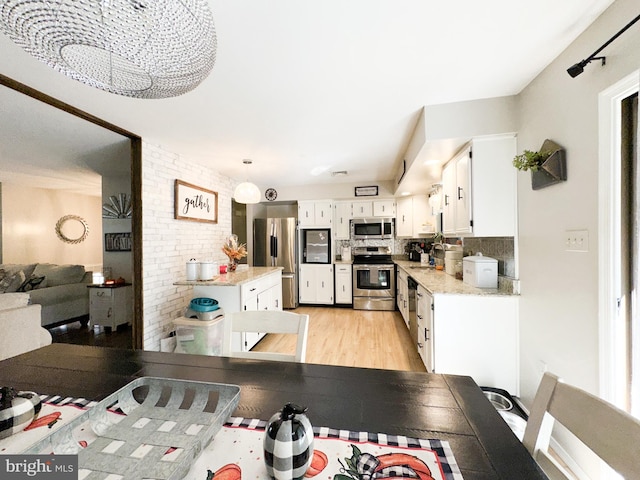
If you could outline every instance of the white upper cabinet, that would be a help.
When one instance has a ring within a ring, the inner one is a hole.
[[[443,173],[443,234],[453,236],[514,236],[516,231],[516,170],[512,165],[512,160],[516,153],[516,138],[512,134],[484,137],[473,139],[469,145],[444,166]]]
[[[455,233],[458,235],[473,233],[472,228],[472,184],[470,176],[471,174],[471,147],[464,150],[455,160],[456,188],[454,201],[455,207]]]
[[[408,197],[398,197],[396,204],[396,223],[395,227],[396,233],[396,237],[411,237],[413,230],[413,202],[412,198],[407,196]]]
[[[332,227],[333,209],[332,201],[328,200],[323,200],[321,201],[298,201],[298,217],[299,225],[305,227]]]
[[[434,232],[433,227],[434,218],[431,214],[431,210],[428,204],[428,199],[426,195],[415,195],[417,196],[398,197],[396,204],[396,237],[403,238],[417,238],[426,235],[433,235]]]
[[[334,208],[333,229],[334,239],[339,240],[348,240],[350,237],[350,220],[352,217],[352,201],[336,201],[334,204]]]

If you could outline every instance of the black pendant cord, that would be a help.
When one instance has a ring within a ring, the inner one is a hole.
[[[640,15],[638,15],[624,27],[607,41],[603,45],[584,60],[573,65],[567,71],[571,77],[575,77],[579,75],[583,72],[585,66],[589,63],[594,60],[602,60],[602,63],[604,66],[606,57],[597,57],[598,54],[638,21],[640,20]]]

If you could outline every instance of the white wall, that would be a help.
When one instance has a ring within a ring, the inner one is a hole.
[[[638,14],[636,0],[618,0],[581,36],[520,93],[520,110],[518,150],[538,149],[546,138],[551,139],[566,148],[569,181],[536,191],[532,191],[529,172],[518,174],[520,278],[521,282],[520,319],[521,345],[521,395],[526,404],[530,404],[542,374],[543,365],[569,382],[599,394],[598,240],[598,94],[640,67],[640,25],[636,24],[602,52],[608,59],[604,68],[596,61],[587,66],[582,75],[572,79],[565,71],[568,67],[588,56]],[[563,240],[564,231],[585,228],[589,233],[589,253],[566,252]]]
[[[193,297],[191,288],[174,286],[174,282],[186,279],[186,262],[191,258],[227,263],[228,259],[221,251],[222,244],[231,232],[231,196],[236,182],[177,154],[165,151],[160,147],[143,142],[142,186],[143,228],[143,307],[144,329],[143,347],[147,350],[159,350],[159,340],[167,336],[172,329],[172,321],[182,315],[185,308]],[[174,181],[177,179],[218,192],[218,224],[174,219]]]
[[[26,187],[7,183],[2,183],[2,233],[3,263],[30,263],[81,264],[89,269],[102,264],[102,233],[101,200],[100,196],[91,196],[69,193],[56,190]],[[82,242],[76,244],[66,243],[57,237],[55,229],[57,221],[65,215],[77,215],[86,221],[89,229],[87,238]]]

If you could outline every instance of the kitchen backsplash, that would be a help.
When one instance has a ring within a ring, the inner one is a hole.
[[[498,263],[498,274],[502,276],[516,279],[515,268],[514,237],[465,237],[462,239],[464,256],[470,255],[474,255],[479,252],[486,256],[497,259]],[[392,255],[401,255],[406,253],[406,247],[409,242],[422,241],[426,243],[431,243],[434,238],[424,239],[403,239],[385,240],[364,240],[350,241],[344,240],[335,242],[335,251],[339,254],[341,245],[350,245],[351,247],[378,246],[385,246],[390,247]],[[455,244],[458,238],[446,238],[445,243]]]
[[[515,267],[514,237],[465,237],[463,240],[463,256],[474,255],[479,252],[486,256],[497,259],[498,263],[498,274],[504,276],[512,278],[516,278]]]

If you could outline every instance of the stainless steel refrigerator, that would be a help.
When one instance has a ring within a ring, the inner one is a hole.
[[[297,220],[293,217],[277,218],[254,219],[253,232],[253,266],[279,266],[283,268],[282,281],[283,308],[296,308],[298,304],[297,234],[296,229]]]

